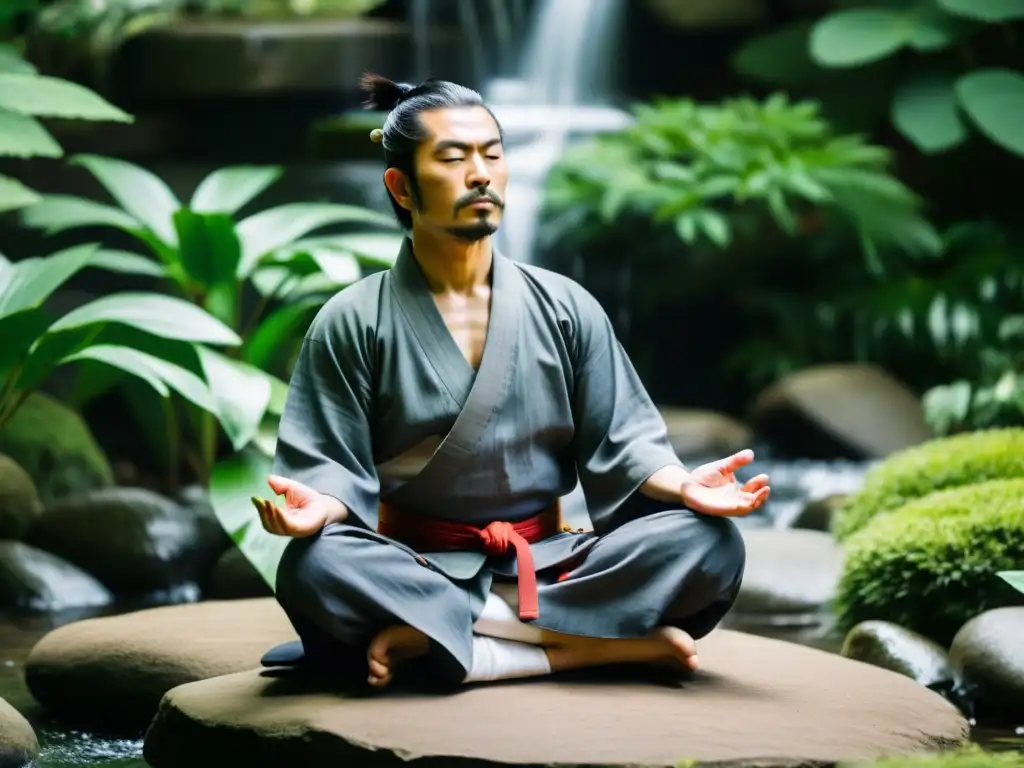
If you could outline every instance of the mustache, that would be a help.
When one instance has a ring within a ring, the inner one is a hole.
[[[490,189],[485,189],[478,191],[474,191],[465,195],[457,200],[454,207],[456,212],[474,203],[484,200],[488,200],[500,209],[504,209],[504,204],[500,197]]]

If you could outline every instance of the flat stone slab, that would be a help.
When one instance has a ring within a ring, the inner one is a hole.
[[[256,669],[183,685],[168,692],[147,734],[144,757],[153,768],[222,768],[225,757],[246,768],[345,766],[438,766],[676,766],[687,760],[719,766],[803,766],[937,750],[954,746],[967,739],[968,727],[960,713],[943,699],[905,676],[817,650],[737,632],[719,629],[699,644],[703,670],[694,680],[675,685],[632,682],[586,682],[555,679],[469,686],[451,694],[417,694],[396,691],[367,697],[348,696],[321,683],[272,675]]]

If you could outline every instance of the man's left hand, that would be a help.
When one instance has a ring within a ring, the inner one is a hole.
[[[770,494],[768,474],[760,474],[740,486],[734,475],[734,471],[754,461],[754,453],[750,450],[743,450],[729,457],[702,465],[691,471],[689,479],[682,486],[681,497],[684,504],[693,510],[711,515],[726,516],[744,516],[761,507],[767,500]]]

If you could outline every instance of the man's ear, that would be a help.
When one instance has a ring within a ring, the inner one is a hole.
[[[411,211],[414,206],[408,177],[401,171],[396,168],[392,167],[385,170],[383,179],[386,187],[390,193],[402,208]]]

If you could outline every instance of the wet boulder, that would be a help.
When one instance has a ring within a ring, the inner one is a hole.
[[[118,596],[159,596],[165,599],[190,599],[198,594],[198,586],[205,582],[225,547],[223,533],[204,522],[194,511],[144,488],[108,488],[68,497],[49,506],[30,529],[28,543],[66,559],[94,576]]]
[[[822,618],[834,594],[842,560],[842,551],[830,535],[819,531],[751,528],[742,531],[746,547],[747,561],[740,593],[732,611],[752,620],[758,616],[797,620],[802,618],[805,623],[815,623]]]
[[[29,396],[10,422],[0,434],[0,452],[10,457],[26,471],[35,484],[44,505],[66,496],[113,485],[113,469],[85,422],[79,414],[54,398],[37,391]]]
[[[0,697],[0,768],[19,768],[30,765],[39,752],[39,745],[35,732],[30,724],[20,712],[4,699]]]
[[[8,456],[0,454],[0,539],[20,539],[25,535],[34,519],[41,513],[42,505],[35,484],[30,476],[21,466]]]
[[[952,689],[956,675],[945,650],[929,638],[890,622],[871,620],[855,625],[846,635],[841,652],[843,656],[887,669],[909,677],[923,685],[937,691],[948,691]]]
[[[955,636],[950,648],[950,660],[961,676],[966,695],[977,702],[985,709],[992,708],[1017,719],[1024,717],[1024,607],[1004,607],[983,612],[965,623]]]
[[[11,608],[39,611],[56,611],[72,608],[104,606],[112,602],[113,596],[96,578],[58,556],[32,547],[22,542],[0,540],[0,610]]]
[[[269,586],[250,562],[236,546],[231,546],[218,560],[206,592],[207,596],[214,599],[239,599],[271,596],[272,592]]]
[[[912,390],[876,366],[856,364],[837,364],[811,367],[782,378],[763,391],[754,402],[752,420],[757,436],[771,443],[780,454],[824,459],[831,458],[875,459],[926,441],[935,436],[924,417],[919,398]]]

